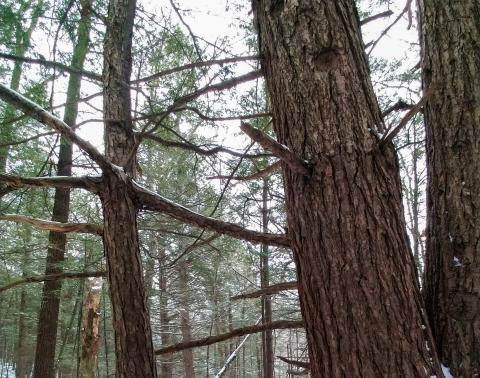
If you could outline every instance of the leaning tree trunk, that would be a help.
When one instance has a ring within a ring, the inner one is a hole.
[[[55,374],[55,361],[56,341],[60,301],[60,293],[62,285],[62,279],[44,282],[37,332],[37,338],[34,368],[34,378],[53,378]],[[74,48],[71,66],[81,70],[88,50],[91,19],[91,0],[81,0],[81,17],[77,34],[77,42]],[[45,275],[60,273],[62,272],[61,264],[64,259],[66,244],[66,234],[51,231],[49,235],[49,245],[47,253]],[[68,83],[64,121],[68,126],[73,126],[76,121],[78,110],[78,101],[80,94],[81,74],[71,72]],[[56,188],[55,193],[52,220],[59,222],[68,222],[70,199],[70,189]],[[70,176],[72,171],[72,144],[62,137],[61,139],[57,172],[57,176]]]
[[[289,234],[296,264],[301,308],[306,327],[311,373],[315,377],[427,377],[439,367],[431,361],[436,359],[428,349],[428,340],[423,330],[422,310],[416,285],[413,261],[408,245],[403,218],[397,160],[391,143],[380,149],[376,133],[383,130],[382,120],[372,87],[360,32],[354,0],[300,0],[294,1],[254,0],[254,6],[264,73],[271,98],[274,128],[279,142],[285,145],[300,159],[297,163],[283,166]],[[299,164],[304,164],[305,169],[295,169]]]
[[[133,177],[136,146],[131,115],[131,101],[129,84],[131,72],[131,53],[133,26],[136,0],[111,0],[109,6],[104,48],[104,108],[105,128],[105,149],[107,159],[122,169],[104,172],[104,185],[100,195],[103,207],[104,225],[103,241],[107,261],[116,351],[116,376],[124,378],[136,377],[149,378],[156,377],[156,368],[153,350],[150,322],[144,285],[136,217],[138,210],[127,176]]]
[[[422,9],[423,68],[424,90],[434,87],[425,107],[427,140],[428,196],[427,206],[428,215],[427,254],[425,270],[425,285],[424,292],[427,310],[440,358],[443,364],[451,368],[452,376],[465,378],[480,376],[480,128],[480,3],[476,0],[466,0],[459,2],[436,0],[423,0]]]

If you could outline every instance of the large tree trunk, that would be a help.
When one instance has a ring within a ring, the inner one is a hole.
[[[135,144],[131,114],[131,102],[129,84],[131,72],[131,52],[133,25],[136,4],[135,0],[110,1],[108,12],[107,27],[104,45],[104,102],[105,132],[105,148],[107,159],[122,169],[104,172],[104,186],[100,194],[103,206],[104,224],[104,249],[107,260],[116,350],[116,376],[124,378],[136,377],[149,378],[156,377],[156,368],[153,350],[150,322],[144,285],[137,225],[137,208],[126,175],[134,176]]]
[[[439,366],[433,366],[436,358],[428,348],[429,343],[424,332],[420,297],[416,285],[413,260],[408,247],[403,218],[397,160],[391,143],[380,149],[374,131],[383,131],[382,120],[372,88],[360,33],[354,0],[306,0],[290,1],[254,0],[254,7],[264,70],[272,104],[274,127],[278,140],[307,164],[310,174],[299,173],[285,166],[284,171],[288,225],[296,265],[302,314],[305,321],[312,377],[429,377]]]
[[[428,214],[427,253],[424,291],[427,310],[440,358],[443,364],[451,368],[452,376],[465,378],[480,376],[480,128],[480,3],[476,0],[457,2],[438,0],[424,0],[421,11],[423,22],[423,75],[425,90],[434,87],[425,107],[425,118],[427,134],[428,198],[427,204]]]
[[[35,357],[34,378],[53,378],[55,373],[55,361],[56,341],[60,300],[60,293],[62,285],[62,279],[44,282],[42,297],[42,302],[39,316]],[[77,36],[77,42],[74,49],[71,66],[82,70],[85,58],[88,51],[90,25],[91,21],[91,0],[82,0],[81,16]],[[66,244],[66,233],[49,232],[49,245],[46,262],[45,275],[54,274],[62,272],[61,264],[64,259]],[[64,116],[64,122],[70,126],[75,124],[78,111],[78,101],[80,93],[81,74],[71,72],[67,90],[67,103]],[[55,193],[52,221],[63,222],[68,222],[70,199],[70,189],[56,188]],[[57,176],[70,176],[72,169],[72,146],[63,136],[61,139],[57,172]]]

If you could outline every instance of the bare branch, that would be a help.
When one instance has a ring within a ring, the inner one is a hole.
[[[252,292],[237,295],[229,298],[231,300],[235,300],[251,298],[256,298],[260,297],[264,295],[269,295],[276,294],[283,291],[297,289],[297,281],[292,281],[290,282],[285,282],[272,285]]]
[[[258,60],[260,56],[256,55],[251,56],[244,56],[213,60],[205,61],[201,61],[187,64],[162,71],[151,75],[146,77],[131,81],[131,84],[137,84],[150,81],[158,78],[172,74],[178,72],[194,68],[206,67],[214,65],[221,65],[225,64],[238,62],[252,60]]]
[[[89,78],[96,81],[102,81],[102,75],[98,74],[88,71],[78,69],[61,63],[44,59],[38,59],[14,55],[12,54],[0,53],[0,58],[26,63],[33,64],[41,65],[47,67],[60,69],[62,71],[70,73],[78,74],[84,77]]]
[[[270,176],[281,169],[281,161],[278,161],[263,169],[250,175],[244,176],[230,176],[224,175],[210,176],[206,179],[228,179],[240,181],[249,181]]]
[[[196,213],[153,192],[132,181],[133,187],[139,206],[144,209],[162,213],[180,221],[222,234],[231,236],[235,238],[245,240],[256,243],[262,243],[282,247],[290,247],[289,238],[285,235],[265,233],[249,230],[232,223],[219,220]]]
[[[378,14],[367,17],[364,19],[360,21],[360,25],[362,25],[362,26],[368,23],[381,18],[388,17],[394,14],[395,13],[391,10],[387,10]]]
[[[227,333],[214,336],[211,336],[196,340],[176,344],[159,349],[155,351],[156,356],[180,351],[197,347],[206,346],[210,345],[236,337],[265,331],[271,329],[283,329],[302,328],[304,324],[303,320],[279,320],[273,322],[239,328]]]
[[[114,169],[111,163],[107,161],[105,157],[89,142],[79,137],[68,125],[58,118],[48,112],[32,101],[13,90],[2,84],[0,84],[0,98],[16,108],[31,116],[33,118],[65,136],[69,141],[75,144],[86,153],[94,161],[102,168],[110,170]]]
[[[269,117],[273,114],[269,112],[256,113],[239,115],[214,117],[203,114],[200,110],[194,107],[188,106],[176,109],[176,112],[181,111],[191,111],[195,113],[202,119],[208,121],[223,121],[242,120],[258,118],[265,117]]]
[[[432,92],[432,86],[424,95],[417,104],[412,107],[403,118],[395,128],[389,132],[387,132],[379,142],[379,146],[382,147],[391,142],[394,138],[399,133],[402,128],[406,126],[411,119],[419,112],[426,102],[428,98]]]
[[[294,360],[281,356],[277,356],[280,360],[287,363],[288,364],[299,367],[307,369],[310,369],[310,364],[307,362],[302,361]]]
[[[63,233],[80,233],[95,234],[101,236],[103,235],[103,227],[94,224],[84,223],[65,223],[53,221],[44,220],[31,217],[14,214],[8,214],[0,213],[0,220],[16,222],[17,223],[29,224],[37,228],[46,230],[51,231]]]
[[[289,168],[296,172],[305,176],[309,176],[310,174],[306,164],[293,153],[285,146],[279,143],[271,137],[264,133],[260,130],[253,127],[249,124],[245,122],[242,122],[240,127],[242,131],[246,133],[251,139],[258,143],[264,148],[271,152],[289,166]]]
[[[384,118],[386,117],[390,114],[395,111],[398,111],[411,109],[416,105],[407,103],[401,99],[400,98],[397,102],[386,109],[382,112],[382,117]]]
[[[90,277],[102,277],[106,275],[106,271],[96,271],[94,272],[68,272],[52,274],[47,275],[39,276],[26,277],[12,282],[6,285],[0,287],[0,293],[17,286],[28,283],[51,281],[63,279],[83,278]]]
[[[214,155],[218,153],[226,153],[237,157],[250,158],[248,159],[254,158],[267,157],[272,155],[270,154],[246,154],[232,150],[222,146],[216,146],[209,149],[205,149],[196,145],[192,143],[183,142],[168,140],[161,137],[157,135],[145,134],[143,137],[154,141],[162,145],[169,147],[180,148],[186,150],[191,151],[203,156],[210,156]]]
[[[44,187],[67,188],[79,188],[88,190],[92,192],[98,192],[99,186],[102,180],[101,176],[79,176],[81,177],[65,176],[39,177],[32,177],[28,178],[19,176],[0,174],[0,182],[5,183],[4,187],[9,191],[28,187]]]

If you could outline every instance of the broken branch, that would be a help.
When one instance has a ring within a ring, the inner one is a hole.
[[[155,355],[161,355],[180,351],[197,347],[206,346],[227,340],[232,338],[250,334],[262,332],[271,329],[284,329],[301,328],[305,326],[303,320],[279,320],[273,322],[239,328],[227,333],[214,336],[209,336],[204,338],[176,344],[159,349],[155,351]]]
[[[260,130],[253,127],[249,124],[245,122],[242,122],[240,127],[242,131],[248,135],[251,139],[259,144],[264,148],[269,151],[289,166],[289,168],[296,172],[305,176],[309,176],[310,174],[306,164],[285,146],[281,144]]]
[[[260,297],[264,295],[269,295],[276,294],[283,291],[297,289],[297,281],[292,281],[290,282],[285,282],[272,285],[252,292],[237,295],[237,296],[230,297],[230,300],[235,300],[251,298],[256,298]]]

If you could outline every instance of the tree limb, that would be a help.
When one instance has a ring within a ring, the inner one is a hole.
[[[300,361],[296,360],[294,360],[281,356],[277,356],[280,360],[288,364],[299,367],[307,369],[310,369],[310,364],[307,362]]]
[[[310,173],[305,163],[286,147],[275,140],[260,130],[253,127],[249,124],[245,122],[242,122],[240,127],[242,131],[248,135],[251,139],[259,144],[264,148],[269,151],[289,166],[289,168],[296,172],[305,176],[309,176]]]
[[[221,59],[218,59],[206,61],[202,61],[191,63],[161,71],[146,77],[131,81],[131,84],[137,84],[154,80],[155,79],[185,70],[195,68],[206,67],[214,65],[221,65],[225,64],[238,62],[252,60],[258,60],[260,56],[256,55],[251,56],[244,56]]]
[[[390,142],[392,142],[395,136],[399,133],[402,128],[406,126],[411,119],[419,112],[426,102],[428,98],[432,92],[432,86],[424,95],[417,104],[412,107],[402,119],[397,126],[390,131],[387,131],[378,144],[381,148]]]
[[[240,181],[249,181],[270,176],[281,169],[281,161],[278,161],[263,169],[250,175],[244,176],[232,176],[232,177],[225,175],[210,176],[206,179],[228,179]]]
[[[395,13],[391,10],[387,10],[378,14],[367,17],[360,21],[360,25],[362,25],[362,26],[368,23],[381,18],[388,17],[394,14]]]
[[[386,109],[382,112],[382,117],[384,118],[388,116],[390,114],[395,111],[406,110],[411,109],[416,105],[407,103],[401,99],[400,98],[397,102]]]
[[[27,187],[44,187],[67,188],[79,188],[88,190],[92,192],[98,192],[99,186],[101,182],[101,176],[82,176],[78,177],[68,176],[34,177],[27,178],[19,176],[0,174],[0,182],[5,183],[4,187],[9,191]]]
[[[260,297],[264,295],[269,295],[276,294],[283,291],[297,289],[297,281],[292,281],[290,282],[285,282],[272,285],[252,292],[240,294],[229,298],[231,300],[235,300],[251,298],[256,298]]]
[[[132,181],[134,191],[139,206],[145,210],[160,212],[180,221],[194,225],[205,229],[211,231],[231,236],[235,238],[245,240],[256,243],[262,243],[282,247],[290,247],[289,238],[285,235],[265,233],[249,230],[233,223],[222,221],[196,213],[161,196],[143,187],[136,182]]]
[[[103,235],[103,227],[94,224],[84,223],[65,223],[53,221],[44,220],[31,217],[14,214],[10,214],[0,213],[0,220],[16,222],[17,223],[29,224],[37,228],[56,232],[65,233],[80,233],[95,234],[101,236]]]
[[[20,285],[28,283],[40,282],[57,280],[62,279],[84,278],[89,277],[99,277],[107,275],[105,271],[97,271],[95,272],[69,272],[59,273],[41,276],[37,276],[27,277],[17,280],[5,285],[0,287],[0,293],[7,290]]]
[[[210,345],[233,338],[249,334],[262,332],[271,329],[284,329],[301,328],[305,326],[303,320],[279,320],[274,322],[260,324],[236,329],[227,333],[214,336],[209,336],[204,338],[176,344],[159,349],[155,351],[156,356],[180,351],[197,347],[206,346]]]
[[[92,72],[78,69],[61,63],[44,59],[38,59],[26,57],[19,56],[11,54],[4,53],[0,53],[0,58],[21,62],[25,63],[42,65],[46,67],[54,68],[58,68],[62,71],[70,73],[78,74],[84,77],[89,78],[96,81],[102,81],[102,75]]]
[[[114,168],[110,162],[89,142],[79,137],[68,125],[58,118],[51,114],[29,99],[23,96],[17,92],[2,84],[0,84],[0,98],[16,108],[31,116],[33,118],[65,136],[66,139],[75,144],[81,149],[94,161],[103,169],[114,170]]]

